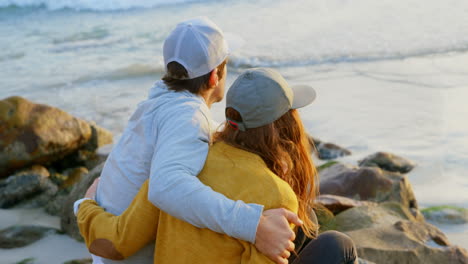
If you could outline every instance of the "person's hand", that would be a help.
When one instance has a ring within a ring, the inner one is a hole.
[[[256,248],[274,262],[278,264],[288,264],[288,259],[295,246],[293,242],[295,238],[295,234],[291,228],[290,223],[294,224],[297,226],[301,226],[302,222],[295,213],[282,208],[277,209],[272,209],[264,211],[259,223],[257,230],[255,244]]]
[[[89,198],[94,200],[95,198],[96,193],[99,182],[100,177],[97,177],[92,184],[87,190],[85,196],[85,198]]]

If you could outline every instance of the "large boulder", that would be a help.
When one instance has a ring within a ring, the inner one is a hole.
[[[57,191],[57,186],[50,181],[49,177],[50,175],[47,169],[37,165],[28,170],[21,171],[7,178],[0,181],[0,208],[8,208],[31,199],[32,198],[43,197],[37,200],[30,206],[22,206],[25,207],[38,207],[44,205],[50,198],[54,196]]]
[[[335,216],[334,222],[336,230],[344,232],[359,229],[389,225],[393,224],[401,220],[406,220],[414,222],[424,222],[424,217],[415,217],[409,209],[396,202],[384,202],[386,203],[365,205],[352,208],[342,212]]]
[[[104,162],[102,164],[96,167],[90,172],[86,175],[76,184],[74,186],[64,203],[61,215],[61,229],[66,233],[75,239],[79,241],[83,241],[77,225],[76,218],[73,211],[73,205],[76,200],[83,198],[86,192],[89,187],[93,183],[95,179],[99,177],[101,173],[104,166]]]
[[[59,160],[83,147],[87,150],[94,148],[93,152],[99,144],[104,145],[112,142],[111,133],[107,131],[75,117],[57,108],[45,105],[33,103],[21,97],[15,96],[0,101],[0,144],[0,178],[8,176],[16,170],[35,164],[49,164],[55,161]]]
[[[378,152],[373,154],[366,157],[358,162],[359,166],[378,167],[385,170],[394,172],[407,173],[413,169],[416,165],[416,163],[412,161],[396,155],[386,152]]]
[[[437,264],[441,263],[462,264],[468,263],[468,252],[464,249],[450,244],[444,234],[435,227],[427,223],[419,222],[418,223],[406,220],[402,220],[392,224],[382,225],[374,227],[364,228],[352,231],[346,232],[354,241],[359,256],[376,263],[399,264]]]
[[[0,248],[8,249],[12,248],[23,247],[32,243],[42,238],[48,234],[55,233],[58,231],[52,228],[47,227],[35,226],[13,226],[2,230],[0,230]]]
[[[320,194],[316,199],[316,204],[320,204],[329,210],[335,215],[341,212],[354,207],[364,206],[369,205],[374,205],[375,203],[374,202],[366,201],[360,201],[345,197],[341,196],[325,194]]]
[[[415,214],[419,212],[417,211],[418,205],[411,185],[406,176],[399,173],[389,172],[376,167],[364,167],[360,168],[354,166],[337,163],[320,171],[320,193],[342,196],[358,200],[364,200],[376,202],[394,201],[399,202],[408,208],[413,209]]]

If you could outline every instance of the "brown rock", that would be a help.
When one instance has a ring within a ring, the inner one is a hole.
[[[336,215],[337,214],[350,208],[368,205],[374,205],[375,203],[367,201],[360,201],[345,197],[341,196],[334,195],[322,194],[316,199],[316,203],[323,205],[325,207]]]
[[[408,220],[414,222],[424,222],[423,218],[415,218],[409,209],[396,202],[384,202],[386,203],[368,205],[352,208],[342,212],[335,216],[335,229],[342,232],[360,229],[393,224],[401,220]]]
[[[399,202],[409,208],[418,208],[416,200],[410,183],[406,176],[401,174],[381,170],[380,168],[370,167],[366,167],[360,168],[348,165],[344,165],[339,163],[331,166],[320,171],[320,193],[342,196],[358,200],[366,200],[375,202],[394,201]]]
[[[378,152],[371,155],[359,161],[359,166],[376,167],[389,171],[395,172],[406,173],[412,170],[416,165],[414,162],[399,156],[390,153],[384,152]]]
[[[346,233],[353,239],[360,257],[367,259],[376,263],[401,264],[437,264],[441,263],[462,264],[468,263],[468,251],[459,247],[450,245],[447,239],[443,233],[435,227],[427,223],[419,223],[403,220],[394,224],[384,225],[351,231]]]
[[[20,97],[11,97],[0,101],[0,177],[5,177],[15,170],[34,164],[45,164],[57,160],[74,151],[89,141],[92,134],[91,126],[85,121],[78,119],[59,109],[45,105],[40,104],[36,104]]]

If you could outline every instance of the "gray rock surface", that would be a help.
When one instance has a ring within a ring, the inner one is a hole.
[[[0,181],[0,208],[8,208],[36,196],[41,196],[37,202],[33,202],[30,206],[22,206],[25,207],[38,207],[44,205],[57,191],[57,187],[49,179],[49,172],[43,166],[34,166],[30,169],[26,170],[17,173],[7,178]]]
[[[58,231],[52,228],[37,226],[13,226],[2,230],[0,230],[0,248],[8,249],[13,248],[23,247],[27,245],[31,244],[49,234],[57,232]]]
[[[364,200],[376,202],[393,201],[402,203],[405,207],[417,209],[418,205],[411,185],[406,176],[399,173],[388,172],[376,167],[364,167],[360,168],[354,166],[337,163],[320,171],[320,194],[329,194],[346,197],[357,200]]]
[[[352,154],[350,150],[344,148],[337,145],[333,143],[324,142],[316,138],[309,136],[309,142],[312,147],[312,151],[316,153],[319,158],[324,160],[335,159],[343,156],[347,156]]]
[[[468,253],[465,249],[455,246],[450,245],[445,235],[435,227],[426,223],[417,223],[403,220],[392,224],[366,228],[346,232],[355,242],[358,254],[362,258],[378,263],[399,264],[438,264],[443,263],[460,264],[464,264],[468,263]]]
[[[335,229],[343,232],[360,229],[380,226],[391,225],[401,220],[406,220],[419,223],[425,222],[423,218],[417,218],[412,214],[410,210],[399,203],[393,202],[386,202],[384,203],[360,206],[349,209],[338,214],[335,218]]]
[[[73,188],[68,196],[65,201],[61,214],[61,228],[65,233],[69,235],[73,238],[79,241],[83,241],[83,240],[79,232],[79,229],[76,222],[76,218],[73,211],[73,205],[75,201],[84,197],[86,191],[96,178],[100,176],[104,163],[95,168],[81,179]]]
[[[416,163],[412,161],[402,157],[386,152],[378,152],[370,155],[359,161],[359,166],[378,167],[385,170],[394,172],[407,173],[411,171],[416,165]]]
[[[325,194],[322,194],[317,197],[316,202],[317,203],[322,205],[332,212],[335,215],[344,211],[351,208],[356,207],[368,205],[372,205],[376,204],[374,202],[366,201],[360,201],[345,197],[341,196]]]

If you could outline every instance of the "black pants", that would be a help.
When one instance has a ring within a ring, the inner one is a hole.
[[[297,254],[292,253],[290,258],[288,259],[289,263],[296,264],[353,264],[358,262],[355,246],[352,240],[345,234],[335,231],[327,231],[321,234],[314,239],[307,239],[301,229],[299,229],[295,241],[295,246]]]

